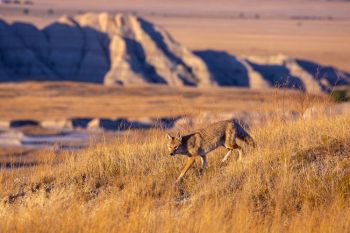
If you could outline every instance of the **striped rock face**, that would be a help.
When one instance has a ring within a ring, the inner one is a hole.
[[[141,18],[126,14],[89,13],[70,17],[63,17],[42,29],[27,23],[18,23],[8,24],[0,19],[0,82],[11,82],[32,80],[45,81],[69,81],[98,83],[106,85],[133,85],[160,84],[174,86],[194,86],[198,87],[219,86],[233,86],[263,89],[274,87],[294,88],[309,92],[317,93],[329,90],[337,84],[350,84],[350,74],[331,67],[324,67],[309,61],[295,59],[281,55],[267,58],[234,56],[225,52],[212,50],[198,51],[191,51],[174,40],[166,30]]]
[[[23,23],[15,23],[9,26],[5,21],[0,21],[0,51],[1,55],[0,64],[0,81],[48,80],[77,81],[86,82],[103,83],[107,85],[121,85],[155,83],[177,86],[189,85],[194,86],[203,86],[216,84],[210,79],[210,75],[204,62],[190,51],[174,41],[166,31],[140,18],[130,15],[110,15],[106,13],[88,14],[72,17],[62,17],[56,22],[40,30],[32,25]]]

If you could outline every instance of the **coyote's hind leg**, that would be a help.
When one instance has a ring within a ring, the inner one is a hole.
[[[241,161],[242,160],[243,152],[241,147],[237,145],[237,146],[238,147],[234,148],[238,150],[239,157],[238,155],[238,161]]]
[[[239,154],[238,158],[239,162],[242,158],[242,148],[237,144],[236,140],[237,136],[237,132],[232,125],[226,129],[225,136],[224,147],[225,147],[229,150],[223,159],[222,162],[225,162],[232,153],[233,149],[237,149]]]
[[[206,155],[202,156],[200,156],[201,158],[201,170],[204,170],[206,167],[206,162],[207,164],[206,159]]]
[[[222,162],[225,162],[232,153],[233,150],[236,149],[238,150],[238,161],[240,161],[241,160],[243,155],[242,148],[236,143],[235,143],[231,146],[229,146],[225,145],[225,147],[229,150],[222,160]]]

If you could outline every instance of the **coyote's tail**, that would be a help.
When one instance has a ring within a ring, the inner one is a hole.
[[[249,145],[253,146],[254,148],[256,147],[256,143],[255,141],[250,135],[241,125],[236,122],[237,136],[240,139]]]

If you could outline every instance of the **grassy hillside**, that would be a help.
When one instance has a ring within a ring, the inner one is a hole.
[[[302,120],[286,123],[271,120],[268,124],[250,130],[258,144],[257,149],[245,148],[246,153],[242,162],[236,162],[233,157],[225,164],[221,164],[220,160],[225,153],[221,148],[208,156],[208,167],[203,176],[198,175],[199,161],[188,173],[182,184],[174,186],[174,181],[185,161],[183,157],[173,158],[167,155],[165,133],[159,130],[143,132],[129,132],[115,139],[113,144],[101,144],[79,152],[67,152],[62,156],[58,156],[55,151],[42,153],[40,166],[18,170],[0,170],[0,232],[177,232],[347,232],[350,226],[350,116],[339,116],[330,118],[321,118],[310,121]]]

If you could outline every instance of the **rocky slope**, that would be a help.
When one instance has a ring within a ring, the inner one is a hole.
[[[63,17],[56,22],[40,30],[31,24],[21,23],[8,24],[4,21],[0,21],[0,82],[35,80],[69,81],[103,83],[107,85],[125,85],[155,83],[176,86],[238,86],[256,88],[268,88],[272,86],[279,86],[291,88],[296,88],[310,92],[318,92],[327,90],[337,84],[350,84],[350,74],[339,71],[331,67],[323,67],[314,63],[282,56],[266,58],[248,57],[236,57],[221,51],[190,51],[178,43],[163,29],[135,16],[122,14],[112,15],[106,13],[96,14],[88,13],[72,17]]]

